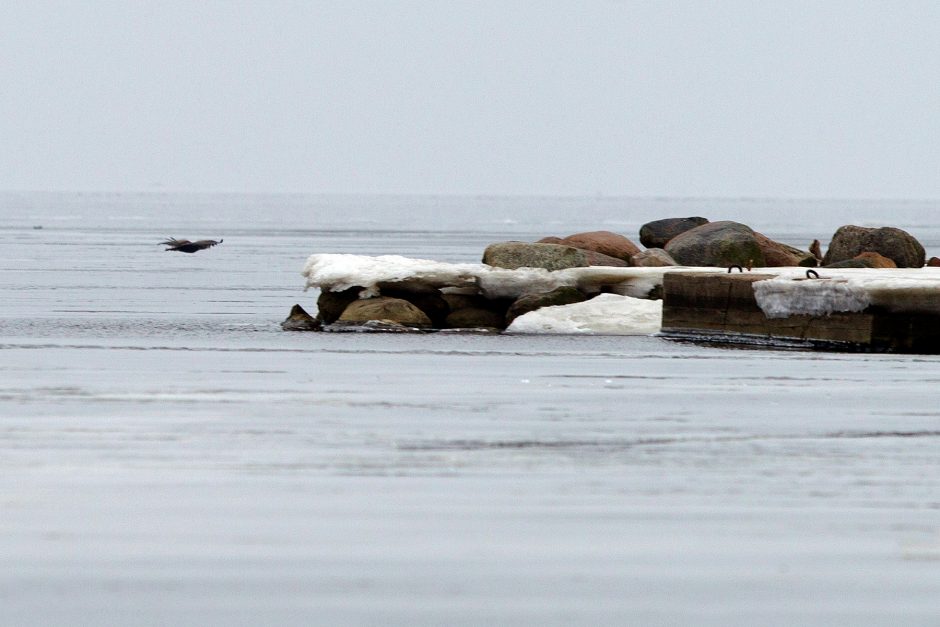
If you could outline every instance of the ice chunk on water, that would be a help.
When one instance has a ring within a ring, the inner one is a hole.
[[[647,300],[612,294],[603,294],[587,301],[569,305],[545,307],[525,314],[515,319],[507,329],[507,333],[626,335],[646,335],[656,333],[660,330],[662,319],[662,301]]]

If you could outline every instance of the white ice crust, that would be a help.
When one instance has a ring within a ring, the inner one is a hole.
[[[569,305],[545,307],[525,314],[515,319],[507,329],[507,333],[534,334],[584,334],[607,335],[647,335],[659,332],[662,320],[662,301],[641,299],[612,294],[602,294],[588,301]]]
[[[636,297],[646,297],[649,291],[662,283],[664,272],[677,270],[715,272],[716,268],[638,267],[614,267],[596,266],[553,271],[537,268],[502,269],[483,264],[455,264],[392,255],[378,256],[365,256],[346,254],[314,254],[308,258],[302,273],[306,278],[306,287],[332,291],[340,291],[357,286],[364,288],[362,297],[369,297],[380,293],[382,287],[397,284],[420,284],[432,287],[475,287],[487,298],[514,298],[527,293],[547,291],[563,286],[569,286],[590,291],[604,286],[615,293]]]

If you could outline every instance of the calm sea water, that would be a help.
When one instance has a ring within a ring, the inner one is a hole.
[[[4,194],[0,196],[0,601],[3,624],[240,625],[686,624],[703,625],[938,625],[940,610],[940,358],[716,349],[644,337],[397,335],[285,333],[277,325],[295,302],[314,308],[316,293],[303,291],[300,269],[310,253],[400,254],[453,262],[477,261],[487,243],[607,228],[635,238],[641,223],[663,217],[692,215],[743,221],[772,237],[803,247],[846,223],[900,226],[940,255],[940,231],[930,202],[724,200],[56,194]],[[224,239],[223,245],[194,255],[167,253],[157,243],[167,236]]]

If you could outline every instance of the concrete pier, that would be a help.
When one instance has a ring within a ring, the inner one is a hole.
[[[858,312],[836,312],[825,315],[792,315],[780,318],[769,318],[756,303],[753,282],[774,278],[774,274],[748,273],[703,274],[678,271],[665,274],[663,278],[663,316],[662,335],[666,337],[705,341],[717,343],[881,352],[940,354],[940,314],[927,308],[904,311],[891,310],[885,306],[872,305]],[[935,299],[940,302],[940,288]]]

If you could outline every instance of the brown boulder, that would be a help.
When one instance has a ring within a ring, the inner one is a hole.
[[[357,300],[349,304],[338,320],[342,322],[363,323],[369,321],[381,321],[392,322],[411,327],[428,328],[432,326],[431,321],[426,314],[414,305],[405,300],[387,297],[378,297],[361,300]]]
[[[417,292],[408,290],[383,288],[380,295],[405,300],[416,306],[429,317],[434,327],[441,328],[451,308],[438,290],[433,288],[422,292]]]
[[[897,267],[892,260],[885,257],[877,253],[868,252],[862,253],[851,259],[833,263],[824,267],[831,268],[895,268]]]
[[[597,252],[588,250],[584,250],[589,266],[601,266],[626,267],[630,265],[628,262],[619,258],[613,257]]]
[[[866,261],[870,264],[869,267],[876,268],[897,268],[896,263],[892,260],[876,252],[865,252],[856,256],[854,259]]]
[[[765,262],[764,267],[784,267],[797,266],[814,267],[818,265],[818,261],[812,253],[805,251],[777,242],[758,232],[754,232],[759,245],[764,255]]]
[[[584,250],[591,251],[619,259],[625,262],[629,262],[630,258],[641,250],[627,237],[608,231],[594,231],[570,235],[561,239],[558,243],[575,247]],[[612,265],[603,263],[591,265]]]

